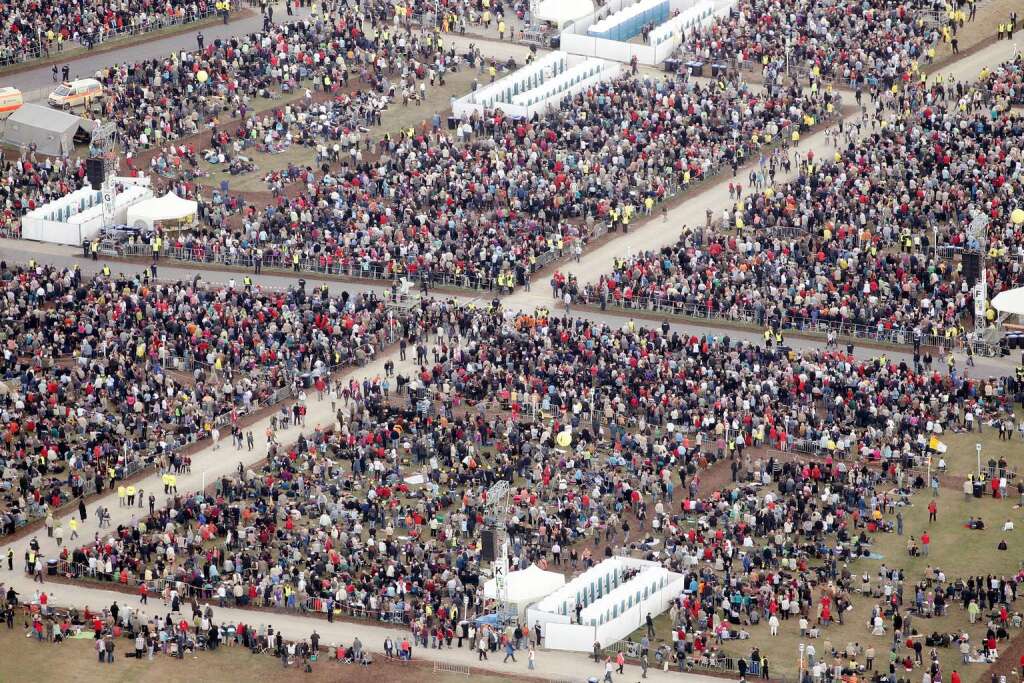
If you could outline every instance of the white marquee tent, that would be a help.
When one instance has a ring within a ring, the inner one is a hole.
[[[563,586],[566,578],[560,573],[543,570],[536,565],[532,565],[525,570],[510,572],[508,576],[508,602],[520,606],[525,606],[548,595]],[[498,599],[496,579],[491,579],[485,583],[484,590],[485,596],[492,599]]]
[[[162,197],[150,199],[132,206],[127,212],[127,223],[131,226],[149,229],[181,227],[194,221],[198,207],[197,202],[181,198],[171,192]]]
[[[1001,292],[994,297],[991,302],[993,308],[1000,312],[1015,315],[1024,315],[1024,287],[1007,290]]]

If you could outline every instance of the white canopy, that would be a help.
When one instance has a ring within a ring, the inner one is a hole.
[[[525,605],[540,599],[555,591],[565,584],[564,574],[543,570],[534,564],[524,570],[508,573],[508,598],[509,602],[520,605]],[[485,597],[493,599],[498,598],[497,591],[497,583],[494,578],[485,583],[484,588]]]
[[[150,199],[139,203],[133,206],[128,210],[127,221],[130,226],[153,229],[163,222],[190,222],[194,219],[198,206],[197,202],[181,198],[171,192],[162,197]]]
[[[564,24],[581,18],[591,14],[594,10],[594,3],[590,0],[545,0],[539,4],[534,17],[537,21],[549,22],[557,27],[562,28]]]
[[[991,302],[993,308],[1002,313],[1024,315],[1024,287],[1004,291],[996,295]]]

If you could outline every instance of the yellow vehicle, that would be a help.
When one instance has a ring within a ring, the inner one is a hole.
[[[88,108],[90,104],[103,98],[105,92],[102,85],[97,79],[87,78],[64,83],[57,87],[48,97],[49,106],[67,111],[78,108]]]
[[[23,102],[23,97],[21,91],[13,87],[4,87],[0,89],[0,120],[5,119],[22,106]]]

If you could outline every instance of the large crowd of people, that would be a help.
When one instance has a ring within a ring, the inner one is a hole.
[[[179,258],[343,273],[389,279],[429,277],[459,284],[511,289],[552,256],[573,253],[595,235],[595,227],[608,222],[627,230],[630,223],[650,214],[657,202],[726,168],[735,171],[766,143],[798,139],[800,132],[838,112],[839,96],[827,90],[810,96],[777,86],[760,95],[745,85],[724,81],[708,85],[682,78],[662,80],[626,76],[565,101],[558,110],[537,121],[512,122],[498,112],[464,121],[455,132],[444,131],[436,114],[431,125],[383,137],[375,146],[359,132],[359,120],[339,121],[339,107],[313,103],[288,116],[295,124],[277,122],[278,131],[318,147],[317,157],[344,160],[340,168],[319,174],[312,168],[295,168],[269,177],[278,205],[264,212],[247,206],[241,231],[226,221],[163,242]],[[288,197],[279,191],[289,179],[303,184],[297,197]],[[364,156],[376,151],[378,160],[371,165]],[[252,136],[250,129],[239,129],[238,136]]]
[[[269,431],[266,462],[215,483],[214,490],[172,496],[167,506],[62,552],[73,576],[147,586],[173,607],[189,600],[362,615],[407,623],[424,646],[460,636],[467,615],[492,608],[481,591],[478,564],[487,490],[498,478],[513,481],[509,527],[513,569],[535,563],[578,569],[619,552],[638,552],[687,574],[705,560],[755,572],[742,586],[746,613],[780,599],[804,609],[819,603],[801,594],[843,572],[843,565],[870,551],[869,533],[897,529],[894,514],[924,482],[917,465],[930,429],[962,430],[1009,413],[1017,387],[1012,379],[972,379],[885,360],[856,361],[840,352],[795,353],[716,337],[699,337],[627,324],[618,329],[593,322],[426,303],[417,324],[408,328],[419,371],[327,386],[336,410],[335,426],[320,425],[294,444],[279,444]],[[716,632],[722,627],[717,599],[681,602],[677,615]],[[735,482],[713,497],[699,487],[706,467],[728,459]],[[814,457],[801,466],[753,451],[762,447],[806,451]],[[763,592],[777,570],[802,575],[783,596]],[[750,521],[727,526],[737,538],[722,539],[709,514]],[[758,486],[778,483],[775,507],[764,507]],[[806,564],[825,558],[827,576],[817,577]],[[822,504],[802,505],[829,486]],[[702,526],[691,530],[684,519],[702,515]],[[737,585],[706,582],[712,593]],[[564,430],[572,433],[569,447],[555,438]],[[832,603],[833,618],[841,618],[842,604]]]
[[[121,583],[168,617],[148,620],[140,607],[57,622],[40,609],[31,626],[41,641],[91,623],[103,662],[116,627],[136,635],[136,653],[181,653],[232,642],[304,661],[321,650],[316,637],[288,648],[279,632],[214,620],[221,607],[298,610],[405,624],[412,640],[383,646],[404,656],[414,647],[520,648],[543,635],[530,623],[481,628],[475,618],[498,607],[483,591],[483,537],[493,484],[510,482],[507,529],[512,570],[536,565],[570,573],[621,553],[643,557],[682,575],[687,587],[667,611],[674,637],[655,645],[652,621],[638,650],[642,663],[715,666],[755,625],[799,621],[808,675],[824,681],[886,670],[891,683],[917,669],[932,683],[950,678],[927,648],[957,645],[965,663],[994,660],[995,644],[1023,620],[1015,611],[1023,575],[950,577],[933,566],[914,584],[873,550],[879,534],[907,535],[906,553],[928,555],[929,536],[903,526],[914,495],[939,489],[939,474],[921,468],[937,436],[995,425],[1012,435],[1024,377],[985,377],[921,351],[920,335],[960,336],[976,310],[964,252],[984,249],[991,294],[1021,284],[1020,141],[1021,58],[984,71],[977,85],[919,81],[916,75],[973,12],[973,3],[947,8],[929,2],[784,7],[744,0],[730,15],[688,36],[685,47],[711,60],[735,54],[766,67],[763,89],[734,80],[628,74],[567,99],[545,115],[519,122],[495,110],[445,129],[439,117],[375,141],[367,133],[398,100],[411,107],[453,68],[489,69],[476,53],[457,57],[437,34],[407,32],[407,19],[424,6],[372,5],[366,17],[339,7],[334,17],[274,26],[269,13],[263,32],[100,73],[132,157],[158,147],[148,167],[189,197],[205,191],[193,182],[200,159],[246,172],[245,154],[308,147],[312,162],[268,171],[269,207],[214,193],[194,231],[154,236],[152,269],[144,275],[84,277],[78,269],[0,266],[0,421],[0,518],[5,534],[38,517],[58,539],[57,569],[72,581]],[[434,279],[511,291],[554,255],[578,254],[604,225],[627,231],[665,199],[720,172],[729,173],[730,206],[685,227],[675,244],[615,260],[613,271],[590,283],[554,276],[552,291],[567,308],[577,300],[748,318],[768,327],[764,345],[624,320],[620,324],[433,299],[397,311],[372,294],[330,297],[326,288],[265,291],[245,280],[219,288],[156,279],[163,258],[428,281]],[[86,517],[84,494],[109,488],[147,464],[164,474],[164,491],[117,493],[130,514],[87,539],[54,527],[54,511],[78,498],[78,520]],[[915,347],[913,360],[859,359],[830,342],[824,350],[794,351],[782,343],[780,327],[808,324],[863,326]],[[83,182],[82,165],[26,158],[3,167],[7,219]],[[871,94],[859,120],[828,129],[831,156],[783,146],[840,111],[832,88],[779,85],[785,59]],[[180,447],[224,428],[238,448],[267,455],[198,491],[178,491],[172,476],[190,468]],[[884,651],[830,641],[828,626],[848,619],[853,603],[873,604],[864,632],[891,638]],[[980,643],[966,632],[927,634],[924,619],[957,602],[988,629]],[[445,31],[502,18],[506,8],[485,1],[445,5]],[[412,370],[385,363],[382,376],[337,379],[333,369],[365,363],[391,342]],[[964,492],[1006,498],[1006,458],[966,482]],[[242,414],[275,403],[268,429],[257,437],[239,426]],[[306,424],[306,391],[332,406],[332,423]],[[771,664],[756,646],[737,672],[768,677]],[[303,96],[274,109],[253,102],[307,89]],[[358,640],[336,658],[367,663]],[[37,541],[24,567],[42,580]],[[211,136],[206,150],[179,141],[201,133]],[[303,434],[284,443],[278,433],[295,422]]]
[[[251,286],[208,288],[196,280],[162,284],[146,276],[130,278],[103,274],[87,279],[80,271],[40,266],[8,268],[2,270],[4,358],[2,369],[5,388],[2,399],[5,440],[0,456],[3,532],[8,533],[29,520],[39,518],[90,491],[101,491],[140,467],[159,461],[181,463],[179,448],[220,428],[234,430],[241,416],[321,379],[340,366],[366,363],[399,332],[402,316],[385,316],[385,302],[368,295],[333,297],[295,287],[286,292],[266,292]]]
[[[740,61],[748,63],[753,69],[773,78],[795,66],[817,79],[828,79],[853,88],[888,87],[914,80],[936,59],[938,49],[945,44],[956,53],[959,47],[958,31],[965,23],[974,19],[977,1],[947,3],[940,0],[874,1],[854,7],[835,2],[816,3],[812,2],[783,3],[772,0],[741,0],[725,15],[689,33],[679,48],[681,54],[711,63]]]
[[[346,8],[330,21],[314,18],[278,25],[267,19],[264,31],[229,40],[217,40],[164,58],[113,66],[96,73],[106,91],[103,116],[117,121],[129,171],[137,168],[133,158],[155,147],[150,168],[205,204],[210,230],[163,242],[191,258],[283,265],[392,278],[432,272],[457,283],[511,288],[551,255],[563,253],[592,236],[595,225],[609,219],[627,228],[667,195],[730,167],[734,172],[762,146],[785,141],[838,113],[839,95],[827,89],[811,93],[771,83],[763,91],[726,78],[708,85],[682,77],[664,80],[628,75],[562,102],[556,110],[536,121],[511,121],[498,110],[463,122],[456,132],[443,131],[438,114],[430,124],[371,140],[365,133],[399,97],[406,103],[421,100],[427,84],[444,83],[445,73],[465,66],[493,72],[477,50],[458,56],[442,35],[367,21]],[[200,157],[248,173],[247,149],[273,154],[292,145],[308,145],[312,164],[271,170],[265,176],[280,205],[268,213],[227,200],[215,203],[194,180]],[[27,154],[7,176],[7,221],[84,181],[80,162],[65,162],[53,171]],[[304,93],[297,102],[264,112],[264,100]],[[182,138],[210,133],[207,149],[175,144]],[[230,217],[247,213],[243,231]],[[299,197],[285,197],[292,184],[300,185]],[[373,154],[385,163],[370,164]]]

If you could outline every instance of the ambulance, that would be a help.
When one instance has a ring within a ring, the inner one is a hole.
[[[68,111],[78,108],[88,108],[91,103],[102,98],[104,94],[103,86],[97,79],[87,78],[63,83],[54,90],[48,97],[48,104],[52,107]]]
[[[0,90],[0,120],[5,119],[22,106],[23,102],[23,97],[20,90],[13,87],[2,87]]]

